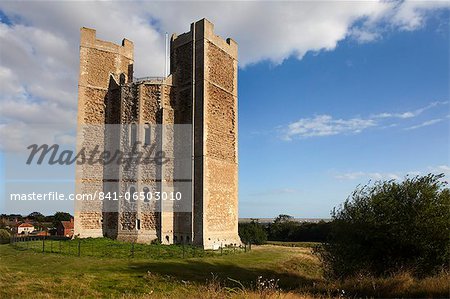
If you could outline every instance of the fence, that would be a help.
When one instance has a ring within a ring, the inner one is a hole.
[[[145,244],[122,242],[104,238],[70,239],[66,238],[44,237],[12,237],[10,245],[19,250],[27,250],[35,252],[50,253],[74,256],[108,257],[113,258],[134,258],[161,259],[178,258],[178,259],[228,255],[244,253],[251,250],[251,244],[242,246],[220,246],[218,250],[204,250],[203,248],[187,244],[171,245],[149,244]]]

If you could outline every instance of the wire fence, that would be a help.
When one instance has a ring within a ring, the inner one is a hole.
[[[120,258],[155,259],[178,259],[195,258],[211,256],[219,256],[245,253],[251,251],[251,244],[238,246],[234,245],[221,246],[216,250],[206,250],[200,247],[189,244],[164,245],[158,244],[145,244],[124,242],[103,238],[72,239],[52,236],[48,237],[12,237],[10,241],[10,245],[19,250],[26,250],[36,252],[66,255],[69,256],[86,256],[97,257]]]

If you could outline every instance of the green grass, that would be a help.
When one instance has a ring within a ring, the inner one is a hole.
[[[103,296],[142,295],[151,292],[165,296],[177,295],[181,293],[192,294],[202,285],[213,279],[219,281],[222,286],[232,288],[253,288],[259,276],[265,279],[279,279],[279,286],[285,289],[293,289],[304,284],[312,285],[321,274],[319,263],[310,254],[308,249],[286,248],[271,246],[258,247],[254,246],[251,252],[222,255],[218,252],[208,256],[183,259],[179,257],[162,259],[146,258],[118,258],[114,256],[79,256],[54,253],[42,253],[37,249],[29,250],[14,248],[9,245],[0,245],[0,270],[2,274],[0,284],[4,286],[0,290],[0,297],[28,297],[93,296]],[[110,240],[95,240],[97,246],[103,242],[108,244]],[[38,241],[33,245],[39,245]],[[72,240],[73,245],[77,242]]]
[[[350,297],[448,297],[448,282],[450,277],[447,273],[421,280],[416,279],[404,273],[388,278],[358,277],[344,281],[326,281],[323,277],[320,263],[308,247],[286,247],[270,245],[253,246],[250,252],[232,253],[224,254],[207,252],[205,256],[180,258],[179,247],[165,246],[164,250],[172,250],[174,254],[166,257],[142,256],[132,258],[128,256],[108,254],[90,256],[47,252],[47,243],[44,254],[38,249],[39,242],[35,242],[36,248],[31,249],[15,248],[9,245],[0,245],[0,298],[12,298],[109,297],[132,298],[152,297],[163,298],[169,297],[176,298],[223,298],[227,297],[244,298],[319,298],[328,298],[340,296],[344,293]],[[83,240],[92,246],[105,249],[111,244],[118,244],[116,240]],[[124,242],[121,246],[124,254],[130,245]],[[56,240],[52,249],[58,249]],[[77,244],[76,240],[70,242],[71,246]]]
[[[243,247],[225,247],[220,250],[214,251],[208,250],[204,250],[198,247],[187,245],[172,245],[168,246],[155,244],[135,244],[113,240],[105,238],[89,238],[85,239],[63,240],[44,240],[21,242],[13,243],[19,249],[37,252],[55,253],[64,255],[119,258],[152,259],[162,259],[202,257],[210,256],[234,254],[244,253],[247,249]]]

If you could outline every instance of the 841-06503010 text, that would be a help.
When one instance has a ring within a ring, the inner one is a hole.
[[[9,197],[11,201],[43,201],[86,200],[113,200],[140,201],[148,202],[151,201],[180,201],[182,198],[182,193],[172,191],[168,192],[164,191],[146,192],[125,192],[121,194],[117,192],[96,192],[90,193],[76,193],[66,194],[59,192],[35,193],[37,192],[27,193],[11,193]]]

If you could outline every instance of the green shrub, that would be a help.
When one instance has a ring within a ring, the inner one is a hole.
[[[321,221],[317,223],[304,222],[302,223],[296,222],[292,216],[282,214],[275,219],[273,223],[269,224],[267,228],[268,234],[268,240],[274,241],[291,242],[325,242],[328,238],[331,228],[331,223],[329,222]]]
[[[8,230],[4,229],[0,229],[0,244],[2,244],[9,243],[10,241],[10,234]]]
[[[295,222],[293,217],[289,215],[281,214],[268,226],[268,233],[269,231],[268,237],[270,240],[277,241],[282,241],[286,242],[291,241],[296,241],[295,236],[298,229],[299,224]]]
[[[245,244],[249,244],[249,243],[258,245],[263,244],[267,241],[267,234],[263,226],[259,223],[253,220],[251,223],[243,223],[239,224],[239,235],[241,239]]]
[[[358,187],[339,209],[332,213],[333,221],[329,242],[317,248],[316,252],[323,261],[327,274],[336,277],[345,277],[363,273],[377,276],[390,274],[403,270],[411,271],[415,276],[424,276],[431,275],[449,267],[450,221],[450,191],[446,186],[447,182],[442,182],[443,175],[434,175],[430,174],[422,177],[407,178],[402,182],[391,181],[377,182],[373,185]]]

